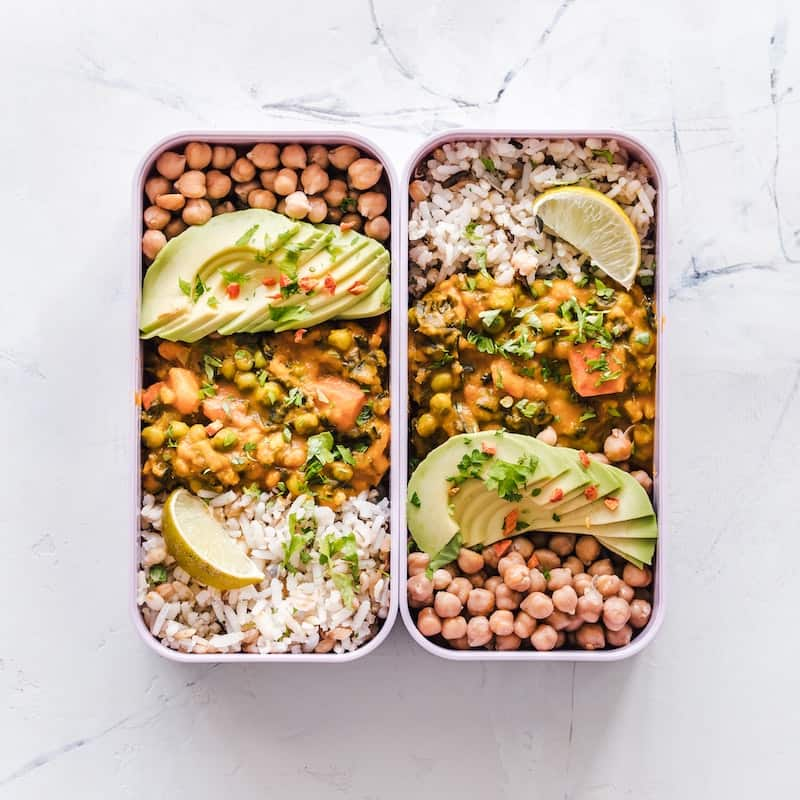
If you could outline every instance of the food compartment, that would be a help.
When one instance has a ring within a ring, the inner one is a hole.
[[[396,614],[394,575],[396,523],[390,499],[398,471],[389,469],[399,445],[389,437],[396,411],[390,401],[397,361],[391,277],[398,237],[391,234],[397,215],[392,166],[374,145],[354,135],[191,133],[159,143],[143,161],[135,183],[136,274],[143,276],[135,351],[137,463],[133,603],[134,621],[144,640],[164,656],[189,661],[349,660],[370,652],[386,637]]]
[[[401,613],[413,637],[425,648],[443,657],[577,660],[621,658],[639,651],[656,633],[663,611],[663,451],[664,334],[663,183],[656,161],[637,141],[614,133],[458,132],[432,138],[414,157],[405,176],[407,234],[400,253],[408,288],[403,348],[409,355],[403,425],[408,431],[408,489],[403,514],[409,529],[409,556],[402,572]]]

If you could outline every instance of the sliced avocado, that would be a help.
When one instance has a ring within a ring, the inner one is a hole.
[[[570,476],[560,476],[542,487],[542,491],[538,496],[529,498],[526,503],[563,515],[583,507],[597,499],[603,498],[621,487],[612,471],[605,469],[605,465],[592,461],[585,468],[580,460],[578,451],[562,448],[575,456],[570,455]],[[551,499],[556,488],[564,490],[564,494],[561,500],[555,502]],[[586,491],[591,485],[595,492],[591,501],[586,495]],[[576,485],[571,491],[566,491],[565,487]]]
[[[296,223],[284,216],[260,209],[252,209],[214,217],[204,225],[191,227],[167,243],[145,274],[143,283],[140,316],[140,329],[147,334],[192,310],[202,297],[193,296],[196,279],[206,262],[230,255],[232,263],[255,259],[256,249],[238,243],[251,231],[250,242],[258,232],[276,236]]]
[[[591,479],[589,484],[594,487],[596,492],[596,499],[602,499],[616,491],[621,487],[621,482],[616,476],[616,470],[607,470],[606,465],[591,461],[591,465],[587,468]],[[593,501],[586,497],[586,487],[577,494],[573,494],[569,499],[565,497],[564,502],[558,505],[558,514],[563,515],[586,506]]]
[[[368,318],[379,315],[388,311],[391,307],[391,284],[389,280],[385,280],[378,288],[363,297],[363,299],[336,316],[340,319],[352,320]]]
[[[536,529],[549,532],[557,530],[571,533],[591,535],[598,537],[604,536],[614,538],[649,538],[656,539],[658,534],[656,517],[652,514],[641,518],[600,525],[585,526],[587,525],[558,522],[552,522],[546,525],[539,525]]]
[[[645,564],[652,564],[653,557],[655,550],[656,542],[656,538],[626,538],[596,537],[600,543],[608,549],[617,554],[630,561],[640,568]]]

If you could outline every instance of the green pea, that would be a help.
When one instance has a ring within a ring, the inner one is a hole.
[[[225,358],[222,363],[220,368],[220,372],[225,379],[230,381],[234,379],[235,374],[236,370],[235,364],[232,358]]]
[[[258,384],[257,376],[252,372],[240,372],[236,374],[235,383],[238,388],[242,390],[254,389]]]
[[[186,435],[189,430],[189,426],[185,423],[181,421],[173,421],[170,425],[172,436],[175,439],[179,439]]]
[[[319,420],[316,414],[308,412],[306,413],[302,413],[295,417],[292,423],[295,430],[298,434],[304,435],[313,432],[319,425]]]
[[[352,333],[347,329],[333,329],[326,339],[328,344],[341,352],[346,352],[352,346],[353,338]]]
[[[286,481],[286,487],[293,496],[297,496],[303,493],[305,487],[305,483],[302,477],[296,473],[292,473]]]
[[[244,372],[251,370],[253,366],[253,358],[250,352],[245,349],[238,349],[234,355],[234,363],[237,369]]]
[[[438,415],[442,415],[450,411],[452,404],[450,394],[445,392],[441,392],[433,395],[430,400],[430,408],[431,412]]]
[[[330,466],[331,475],[336,480],[343,483],[351,480],[353,476],[353,468],[342,462],[333,462]]]
[[[488,303],[491,309],[499,309],[503,311],[511,311],[514,306],[514,293],[513,289],[505,287],[496,287],[488,294]]]
[[[278,383],[272,382],[267,382],[263,387],[263,397],[260,401],[271,406],[283,400],[284,396],[283,388]]]
[[[165,435],[164,431],[157,427],[153,426],[146,426],[141,432],[142,439],[146,447],[150,449],[155,449],[161,446],[165,440]]]
[[[222,451],[229,450],[238,444],[239,438],[237,432],[230,428],[223,428],[215,435],[211,441],[212,446],[217,450]]]
[[[262,352],[259,350],[254,353],[253,361],[254,367],[258,369],[262,369],[266,367],[267,363],[266,359]]]
[[[435,392],[449,392],[453,387],[453,382],[452,375],[448,372],[441,372],[433,375],[431,379],[431,389]]]
[[[417,433],[423,438],[427,438],[433,435],[439,425],[432,414],[425,413],[420,416],[417,421],[416,424]]]

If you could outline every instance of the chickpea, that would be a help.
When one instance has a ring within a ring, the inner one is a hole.
[[[231,201],[225,201],[218,204],[213,210],[213,215],[216,216],[224,214],[233,212],[236,210],[235,207]]]
[[[436,419],[430,414],[426,413],[421,415],[416,422],[416,429],[418,434],[423,438],[428,438],[434,434],[438,426]]]
[[[529,569],[530,586],[528,591],[535,592],[544,592],[547,587],[547,581],[542,572],[537,568]]]
[[[167,240],[175,237],[187,229],[187,227],[181,218],[174,218],[164,229],[164,233],[166,236]]]
[[[539,549],[546,548],[549,540],[549,536],[547,532],[538,532],[534,531],[527,534],[531,540],[534,546],[534,550]]]
[[[491,569],[497,569],[499,563],[500,557],[493,546],[489,546],[482,551],[483,558],[486,566]]]
[[[153,426],[147,426],[141,430],[141,437],[145,445],[149,449],[156,449],[164,443],[166,437],[164,431],[160,428]]]
[[[606,558],[596,561],[588,567],[587,571],[589,575],[595,576],[604,575],[610,575],[614,574],[614,570],[611,560]]]
[[[490,614],[494,609],[495,605],[493,593],[483,588],[473,588],[469,594],[467,601],[467,608],[470,614],[474,616],[478,616]]]
[[[600,543],[592,536],[588,535],[584,535],[579,537],[575,546],[575,552],[577,556],[585,565],[589,565],[599,557],[601,550]]]
[[[433,601],[433,582],[423,573],[421,573],[409,578],[407,582],[407,591],[409,599],[424,605],[430,605]]]
[[[335,208],[339,208],[346,197],[348,189],[347,185],[343,180],[335,179],[329,182],[327,189],[323,192],[323,197],[327,204]]]
[[[163,208],[154,205],[146,208],[143,214],[144,221],[146,226],[151,229],[160,230],[164,228],[171,219],[171,214]]]
[[[304,190],[308,195],[318,194],[328,188],[330,180],[326,171],[316,164],[311,164],[303,170],[300,180]]]
[[[234,148],[230,146],[219,145],[215,145],[212,150],[212,159],[211,164],[214,169],[223,170],[230,168],[234,163],[236,159],[236,152]]]
[[[319,427],[319,419],[316,414],[308,412],[309,413],[303,413],[294,418],[292,423],[294,428],[297,433],[303,435],[311,433]]]
[[[529,590],[531,585],[531,581],[528,568],[525,564],[513,564],[506,568],[503,578],[505,583],[510,589],[520,592],[525,592]]]
[[[365,158],[359,158],[350,164],[347,169],[349,182],[351,186],[359,190],[365,190],[370,188],[375,185],[382,175],[383,167],[379,162],[373,159]]]
[[[513,632],[507,635],[497,635],[495,638],[495,649],[498,651],[518,650],[521,645],[521,639]]]
[[[553,627],[559,632],[566,629],[570,625],[573,620],[573,616],[556,609],[545,619],[545,623]]]
[[[618,631],[627,623],[631,615],[630,605],[623,599],[619,597],[610,597],[604,601],[603,610],[603,622],[608,630],[613,631]]]
[[[240,157],[235,161],[230,170],[231,178],[236,182],[243,183],[248,182],[254,179],[256,172],[255,164],[246,158]]]
[[[605,648],[605,637],[602,625],[594,623],[586,623],[576,632],[576,642],[581,649],[588,650],[596,650]]]
[[[442,620],[441,629],[441,634],[446,640],[460,639],[466,636],[467,632],[467,621],[462,615]]]
[[[464,574],[469,575],[480,572],[484,565],[484,560],[481,554],[466,548],[460,548],[457,562],[459,567]]]
[[[458,576],[453,579],[447,588],[447,591],[457,596],[463,606],[466,602],[473,588],[470,582],[466,578]]]
[[[630,586],[636,588],[641,588],[649,586],[652,581],[652,571],[646,566],[641,569],[632,564],[628,563],[623,570],[623,580]]]
[[[408,575],[412,577],[424,573],[429,565],[430,561],[428,554],[421,552],[413,552],[408,555],[407,561]],[[448,584],[450,579],[448,577]]]
[[[286,197],[285,213],[289,216],[295,219],[304,219],[312,209],[307,196],[302,191],[296,191]]]
[[[329,163],[328,151],[326,147],[322,145],[313,145],[308,148],[308,161],[319,166],[324,169],[328,169]]]
[[[387,208],[388,202],[386,195],[380,192],[372,191],[368,191],[360,195],[357,202],[358,213],[370,220],[380,215],[383,215]]]
[[[571,615],[570,621],[564,630],[570,633],[576,631],[584,624],[584,620],[579,616],[575,615]]]
[[[505,571],[511,566],[515,564],[520,565],[525,565],[525,562],[521,555],[516,551],[510,550],[506,555],[500,559],[497,565],[497,569],[500,576],[504,576]]]
[[[468,579],[473,587],[482,588],[486,579],[485,572],[481,571],[467,576]]]
[[[434,608],[439,617],[444,619],[455,617],[460,614],[463,604],[457,595],[448,591],[440,591],[435,593],[434,602]]]
[[[619,429],[613,429],[611,434],[605,440],[603,449],[606,457],[612,462],[622,462],[626,461],[630,458],[632,450],[632,444],[626,433]]]
[[[234,185],[234,192],[241,202],[247,202],[248,195],[253,191],[259,189],[259,183],[254,180],[243,183],[238,183]]]
[[[188,225],[203,225],[212,217],[212,208],[206,199],[193,199],[188,200],[182,212],[182,219]]]
[[[326,217],[328,213],[328,208],[325,200],[321,197],[309,197],[310,210],[307,217],[308,221],[314,223],[322,222]]]
[[[544,624],[538,626],[531,636],[530,641],[535,650],[540,651],[548,651],[554,649],[558,641],[558,635],[555,629],[549,625]]]
[[[489,618],[489,624],[492,631],[497,635],[506,636],[513,633],[514,621],[514,616],[510,610],[499,609],[494,611]]]
[[[634,588],[623,582],[620,587],[618,595],[629,603],[633,600],[635,596],[635,592]]]
[[[288,196],[295,192],[297,188],[297,175],[293,170],[287,169],[281,169],[275,178],[274,183],[274,192],[279,195]]]
[[[469,621],[467,625],[467,637],[470,647],[480,647],[488,644],[491,640],[493,635],[490,626],[489,621],[486,616],[480,615],[478,616],[473,616]]]
[[[452,581],[453,577],[446,569],[437,569],[433,574],[432,578],[434,589],[438,591],[446,589]]]
[[[636,598],[630,604],[630,623],[634,628],[639,629],[643,628],[649,620],[652,611],[651,604],[644,599]]]
[[[442,622],[432,607],[426,607],[421,609],[417,618],[417,628],[425,637],[432,637],[441,633],[442,627]]]
[[[206,194],[206,174],[198,170],[190,170],[181,175],[175,183],[175,187],[184,197],[191,198],[203,198]]]
[[[575,543],[575,536],[571,534],[558,534],[551,536],[548,548],[562,558],[566,557],[573,551]]]
[[[496,575],[487,579],[484,583],[484,588],[493,593],[496,592],[497,587],[503,583],[502,578]]]
[[[154,176],[146,181],[144,191],[148,199],[151,204],[155,203],[158,197],[164,194],[168,194],[172,189],[172,183],[161,176]]]
[[[389,238],[391,230],[389,221],[382,215],[368,221],[364,227],[364,233],[368,236],[379,241],[385,241]]]
[[[342,211],[337,208],[333,208],[329,207],[327,216],[325,221],[331,224],[339,224],[344,216]]]
[[[553,591],[552,599],[555,607],[559,610],[569,614],[574,614],[578,601],[578,597],[574,588],[568,584],[564,584]]]
[[[611,597],[618,594],[622,583],[619,577],[614,574],[609,575],[600,575],[595,577],[593,582],[595,587],[600,593],[605,598]]]
[[[653,481],[649,474],[643,470],[635,470],[629,474],[636,479],[649,495],[652,495]]]
[[[547,426],[537,434],[536,438],[548,445],[553,446],[557,445],[557,434],[555,430],[552,426]]]
[[[207,197],[211,199],[220,199],[228,195],[231,191],[232,183],[229,176],[217,170],[211,170],[205,176],[205,189]]]
[[[270,143],[257,143],[247,154],[247,158],[260,170],[264,170],[276,168],[279,164],[279,149],[277,145]]]
[[[593,586],[593,577],[584,572],[579,572],[573,576],[572,585],[579,597],[583,595],[588,588]]]
[[[162,194],[156,200],[156,205],[160,208],[169,211],[176,211],[182,209],[185,204],[185,198],[182,194],[174,193]]]
[[[466,635],[461,637],[447,641],[451,649],[460,650],[467,650],[470,648],[467,637]]]
[[[274,210],[277,204],[277,198],[271,191],[264,189],[254,189],[248,193],[247,200],[249,206],[253,208],[259,208],[269,210]]]
[[[529,594],[521,603],[521,609],[530,616],[535,619],[539,620],[547,618],[553,613],[554,607],[552,599],[547,595],[542,592],[535,591]]]
[[[275,192],[275,180],[279,173],[277,169],[276,169],[262,171],[259,176],[259,179],[263,188],[273,192]]]
[[[363,226],[362,218],[357,213],[348,213],[343,215],[340,222],[340,227],[342,231],[350,230],[352,229],[360,232]]]
[[[359,157],[359,153],[357,149],[349,145],[342,145],[330,151],[328,155],[330,162],[336,169],[345,170]]]
[[[171,151],[166,151],[157,158],[155,166],[158,173],[168,180],[175,180],[184,172],[186,161],[185,156]]]
[[[625,624],[623,627],[616,631],[608,630],[606,634],[606,640],[608,644],[614,647],[622,647],[628,645],[632,638],[633,630],[629,624]]]
[[[514,626],[514,633],[522,639],[526,639],[530,637],[534,631],[537,625],[537,621],[524,611],[520,610],[515,617]]]
[[[495,590],[495,604],[498,609],[509,610],[514,610],[519,607],[522,596],[519,592],[514,591],[504,583],[500,583]]]
[[[551,550],[546,548],[539,548],[534,551],[540,566],[546,570],[552,570],[557,568],[561,565],[561,561],[557,554]]]
[[[280,154],[280,162],[284,167],[296,169],[304,169],[307,164],[307,156],[304,148],[298,144],[290,144],[283,147]]]
[[[592,623],[597,622],[603,610],[603,597],[595,588],[589,587],[579,599],[576,608],[576,614],[587,622]]]
[[[583,565],[582,561],[572,554],[563,561],[562,566],[564,568],[569,569],[573,576],[582,572],[583,572]]]
[[[412,200],[419,203],[427,199],[429,193],[426,189],[424,182],[420,180],[414,180],[409,186],[409,194]]]

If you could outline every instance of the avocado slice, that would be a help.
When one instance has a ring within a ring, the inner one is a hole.
[[[193,226],[169,241],[161,251],[145,274],[143,283],[140,313],[140,330],[147,334],[191,312],[195,305],[192,296],[197,277],[206,263],[234,252],[233,262],[255,259],[256,249],[237,243],[252,230],[249,241],[259,232],[276,236],[296,224],[287,217],[260,209],[251,209],[215,217],[202,226]]]
[[[628,538],[596,537],[603,546],[626,559],[640,568],[645,564],[652,564],[656,543],[656,538]]]
[[[388,311],[391,307],[391,284],[389,280],[386,280],[378,286],[379,287],[362,298],[364,299],[337,315],[339,319],[351,320],[368,318],[379,315]]]

